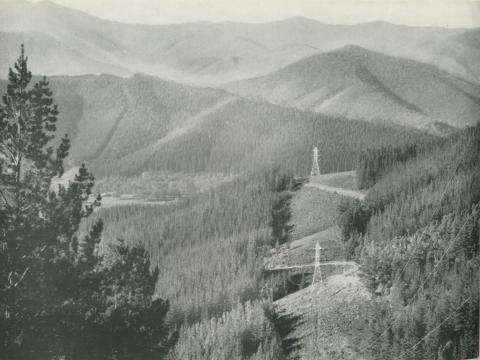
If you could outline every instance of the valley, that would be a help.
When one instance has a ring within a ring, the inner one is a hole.
[[[104,19],[49,1],[3,0],[0,4],[0,175],[0,360],[131,360],[135,359],[200,360],[462,360],[478,357],[480,252],[480,28],[410,26],[379,21],[354,24],[329,24],[302,16],[263,22],[203,21],[173,24],[134,24]]]

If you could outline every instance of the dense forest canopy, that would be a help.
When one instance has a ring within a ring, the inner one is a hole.
[[[158,151],[146,153],[142,151],[117,159],[112,160],[99,158],[94,164],[96,173],[132,175],[147,171],[204,172],[231,174],[239,174],[250,173],[278,167],[297,176],[306,176],[310,173],[311,159],[311,151],[315,145],[319,148],[319,166],[323,173],[356,169],[358,157],[362,151],[372,146],[401,145],[426,141],[435,137],[408,128],[377,125],[361,121],[352,121],[337,117],[325,116],[248,100],[238,99],[210,115],[201,127],[197,127],[166,144]]]
[[[478,291],[480,258],[479,254],[480,158],[480,124],[437,143],[419,152],[408,149],[379,149],[368,153],[358,173],[359,179],[374,183],[368,193],[365,204],[351,203],[342,205],[339,218],[343,231],[343,237],[350,245],[351,250],[362,264],[365,280],[372,293],[380,295],[367,313],[366,319],[369,325],[359,341],[363,351],[369,352],[374,359],[397,357],[408,359],[449,359],[472,358],[478,355],[479,296]],[[365,174],[364,169],[369,167],[370,175]]]

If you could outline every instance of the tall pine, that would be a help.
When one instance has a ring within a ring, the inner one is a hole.
[[[28,68],[23,46],[13,69],[9,71],[7,90],[0,108],[0,354],[9,359],[50,359],[60,356],[70,359],[118,359],[158,357],[168,350],[169,342],[165,319],[169,302],[153,298],[158,272],[150,272],[150,259],[142,248],[128,248],[122,242],[113,245],[107,258],[98,252],[103,226],[101,219],[95,222],[87,236],[78,239],[78,230],[81,221],[90,215],[99,204],[100,199],[92,196],[94,177],[83,164],[68,186],[52,186],[53,179],[63,174],[63,161],[68,155],[70,143],[67,135],[55,142],[55,135],[58,111],[54,104],[48,81],[44,78],[31,86],[32,75]],[[127,339],[121,343],[116,339]]]

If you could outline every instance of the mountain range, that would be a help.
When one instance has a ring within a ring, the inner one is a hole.
[[[24,43],[35,66],[36,73],[48,75],[71,75],[107,73],[122,76],[140,72],[176,81],[199,85],[213,86],[236,80],[268,74],[309,56],[332,50],[347,45],[356,45],[370,50],[432,64],[444,70],[476,82],[480,81],[480,30],[451,29],[428,27],[410,27],[380,22],[352,25],[330,25],[304,18],[296,18],[266,23],[236,23],[228,22],[216,23],[204,22],[169,25],[143,25],[127,24],[105,20],[46,1],[31,3],[24,0],[4,0],[0,5],[0,41],[2,45],[0,56],[0,74],[4,74],[18,53],[19,43]]]
[[[138,174],[148,170],[235,172],[283,162],[296,171],[308,173],[311,146],[319,146],[322,154],[322,168],[332,170],[351,169],[359,152],[368,147],[407,142],[427,136],[425,132],[440,134],[477,123],[480,110],[480,30],[409,27],[378,22],[355,25],[329,25],[305,18],[295,18],[269,23],[192,23],[172,25],[137,25],[108,21],[46,1],[32,3],[22,0],[4,0],[0,5],[0,78],[5,77],[19,53],[19,45],[24,42],[33,74],[48,75],[59,111],[58,132],[70,134],[72,141],[68,167],[87,161],[97,174]],[[0,80],[0,90],[5,89],[6,80]]]
[[[438,122],[457,128],[474,124],[480,120],[480,86],[452,75],[431,65],[411,60],[394,57],[367,50],[357,46],[348,46],[336,50],[308,57],[266,76],[233,82],[226,85],[226,89],[245,97],[310,111],[373,121],[392,122],[401,125],[433,130]]]

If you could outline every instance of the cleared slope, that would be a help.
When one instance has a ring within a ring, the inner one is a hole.
[[[303,59],[276,72],[262,77],[234,82],[226,85],[227,89],[243,96],[307,110],[331,114],[339,114],[354,118],[362,118],[372,121],[385,121],[425,129],[434,128],[436,122],[441,122],[454,127],[463,127],[477,122],[480,109],[480,86],[467,82],[429,65],[407,59],[395,58],[354,46],[348,46],[341,49]]]
[[[362,311],[370,299],[370,295],[360,279],[357,267],[354,263],[351,267],[339,267],[337,274],[328,277],[325,281],[298,291],[279,300],[273,304],[281,319],[300,319],[294,324],[295,330],[283,341],[294,344],[294,350],[289,358],[311,360],[316,359],[331,360],[362,359],[354,342],[355,335],[364,325],[361,318]]]
[[[318,213],[309,221],[313,229],[315,225],[320,229],[330,226],[324,230],[295,240],[285,246],[280,246],[279,251],[272,251],[272,256],[264,259],[264,266],[267,271],[289,271],[291,281],[300,280],[300,284],[309,286],[284,297],[274,302],[279,325],[290,323],[289,331],[282,336],[282,344],[290,353],[288,358],[309,360],[318,359],[338,360],[362,358],[355,341],[355,335],[363,325],[360,315],[371,298],[359,275],[359,266],[353,261],[344,261],[344,244],[340,239],[340,230],[335,224],[335,217],[326,223]],[[341,196],[325,193],[326,197],[318,199],[318,194],[323,192],[315,189],[315,194],[309,195],[310,188],[304,186],[293,198],[293,216],[292,221],[296,227],[304,228],[304,213],[320,208],[322,213],[335,212]],[[321,183],[325,182],[336,188],[341,187],[345,190],[356,191],[351,181],[344,181],[353,174],[349,173],[333,173],[322,175],[317,181]],[[323,281],[311,285],[315,250],[317,242],[323,248],[321,256]],[[295,271],[305,272],[301,277],[293,275]]]
[[[262,24],[226,23],[194,23],[152,26],[124,24],[105,20],[49,2],[29,3],[22,0],[4,0],[0,5],[0,28],[3,46],[0,58],[0,74],[4,74],[17,55],[20,41],[25,42],[32,51],[32,57],[38,65],[37,73],[51,75],[68,75],[92,73],[109,73],[123,76],[140,71],[172,80],[205,85],[219,84],[234,80],[266,74],[310,55],[352,44],[397,56],[402,56],[432,63],[476,81],[480,80],[480,73],[474,52],[466,51],[458,52],[458,43],[462,41],[455,36],[465,33],[463,29],[421,28],[401,26],[378,22],[350,26],[329,25],[303,18],[297,18]]]

